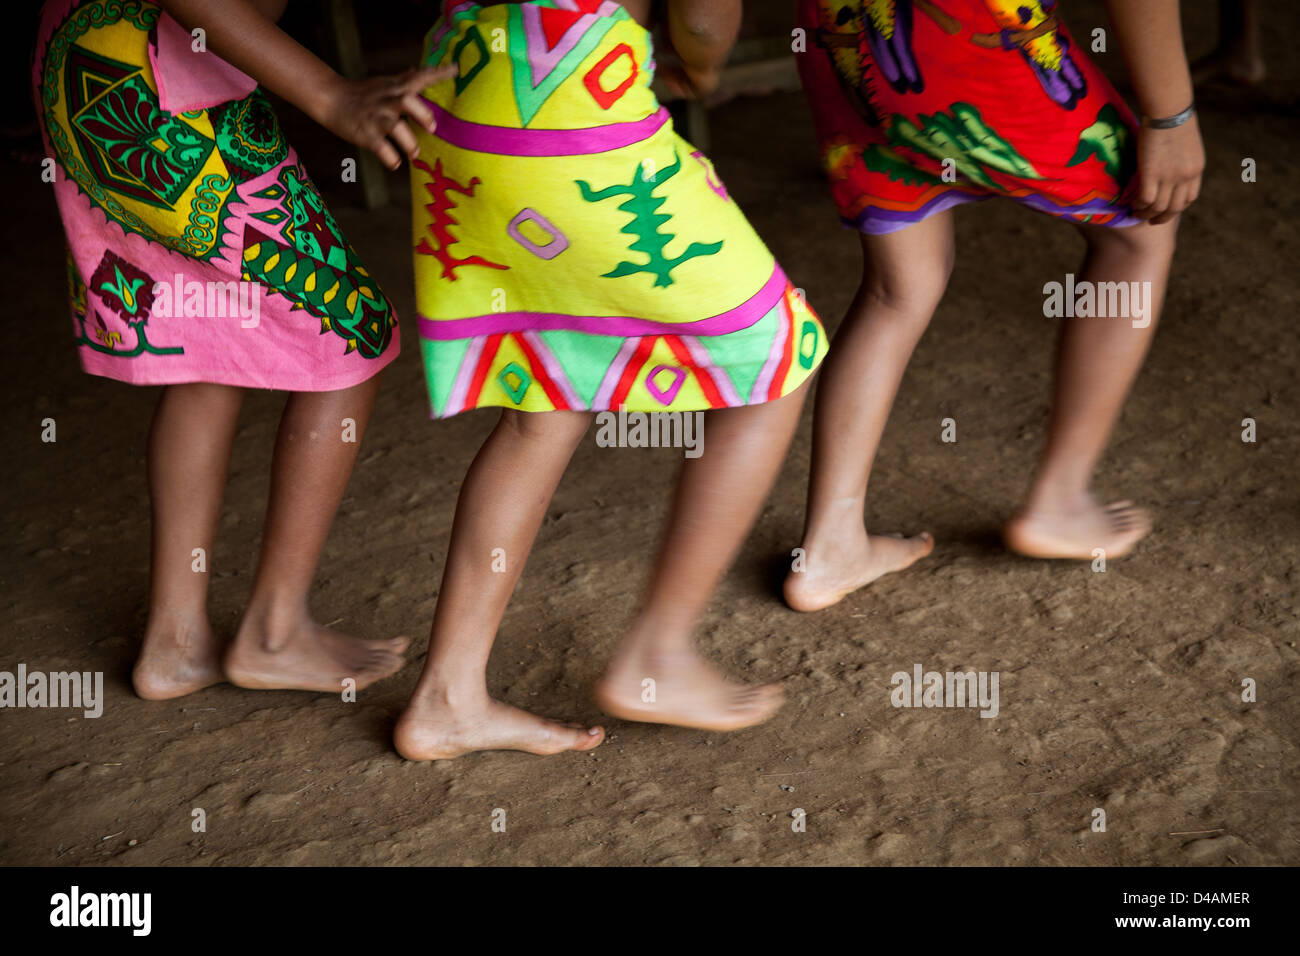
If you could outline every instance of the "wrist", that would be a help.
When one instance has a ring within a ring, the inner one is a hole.
[[[309,84],[306,103],[301,104],[303,111],[317,123],[323,126],[334,111],[334,105],[340,100],[348,82],[346,78],[331,69],[326,68],[320,77]]]
[[[1153,116],[1144,114],[1141,119],[1141,124],[1144,128],[1160,130],[1173,129],[1182,126],[1188,122],[1195,116],[1196,110],[1194,102],[1177,112],[1166,115],[1159,115]]]
[[[1143,84],[1135,83],[1138,88],[1137,101],[1142,117],[1166,118],[1176,115],[1194,103],[1195,93],[1189,77],[1186,82],[1172,82],[1165,88],[1156,90],[1142,89]]]

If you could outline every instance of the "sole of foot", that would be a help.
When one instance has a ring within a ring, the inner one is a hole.
[[[888,574],[903,570],[931,553],[935,543],[932,535],[925,532],[912,537],[897,535],[870,535],[863,554],[851,560],[834,564],[829,568],[815,571],[811,568],[788,574],[783,585],[784,600],[791,609],[802,612],[818,611],[834,605],[853,592]]]
[[[1099,549],[1108,558],[1124,557],[1151,531],[1150,514],[1129,501],[1121,501],[1108,505],[1095,505],[1066,513],[1022,513],[1011,520],[1004,528],[1003,537],[1007,547],[1014,552],[1028,557],[1048,559],[1094,560]]]
[[[701,658],[691,656],[665,663],[661,660],[654,663],[633,659],[617,662],[593,687],[593,699],[604,712],[624,720],[678,726],[711,731],[734,731],[758,725],[773,716],[784,703],[784,693],[778,684],[748,685],[735,682]]]
[[[403,713],[394,730],[394,746],[401,756],[410,761],[426,761],[452,759],[478,751],[507,750],[539,755],[589,751],[600,745],[606,736],[603,728],[548,720],[495,700],[469,709],[453,709],[444,705],[426,705],[414,703]]]

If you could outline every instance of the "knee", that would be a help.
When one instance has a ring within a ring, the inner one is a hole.
[[[899,269],[871,271],[864,282],[863,294],[868,304],[882,307],[902,317],[923,323],[927,323],[941,301],[952,272],[954,259],[951,249],[944,254],[929,261],[914,261]]]
[[[1165,261],[1172,259],[1176,246],[1179,218],[1175,217],[1171,221],[1157,225],[1145,223],[1120,228],[1100,226],[1087,229],[1085,236],[1092,251],[1113,252],[1132,258]]]
[[[507,408],[502,410],[498,425],[498,430],[509,434],[513,437],[525,440],[544,440],[547,436],[547,424],[544,414],[521,411]]]
[[[523,441],[576,446],[589,426],[591,417],[588,413],[569,411],[528,412],[504,408],[497,429]]]

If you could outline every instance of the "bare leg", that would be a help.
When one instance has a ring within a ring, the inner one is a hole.
[[[239,388],[208,384],[166,386],[159,399],[149,438],[149,478],[152,513],[152,543],[150,608],[142,650],[133,672],[133,683],[139,697],[158,700],[181,696],[222,680],[219,649],[207,615],[208,570],[242,395]]]
[[[1266,72],[1262,51],[1262,4],[1257,0],[1219,0],[1219,34],[1217,48],[1210,54],[1196,62],[1192,68],[1193,82],[1198,85],[1219,80],[1250,86],[1257,86],[1263,82]]]
[[[807,389],[806,385],[794,393],[765,404],[708,412],[703,455],[684,463],[666,531],[642,609],[596,688],[596,699],[607,712],[624,719],[681,725],[711,730],[733,730],[763,722],[780,707],[783,698],[777,685],[749,686],[733,683],[698,654],[691,634],[695,624],[747,536],[776,477],[796,427]]]
[[[1147,514],[1126,501],[1107,506],[1098,504],[1089,490],[1094,471],[1150,345],[1164,298],[1175,244],[1177,220],[1161,225],[1140,224],[1129,228],[1079,227],[1089,245],[1081,277],[1091,282],[1150,282],[1150,323],[1137,329],[1129,318],[1070,318],[1063,329],[1058,357],[1054,404],[1047,441],[1034,482],[1021,510],[1005,529],[1006,542],[1013,550],[1035,557],[1092,559],[1094,549],[1103,549],[1107,557],[1124,556],[1151,529]]]
[[[952,213],[945,211],[899,231],[881,236],[862,236],[864,275],[859,292],[831,347],[818,388],[814,429],[813,461],[803,542],[805,569],[789,573],[784,588],[786,602],[797,611],[813,611],[826,607],[884,574],[904,568],[933,550],[933,538],[927,533],[907,539],[867,533],[864,515],[869,477],[886,423],[906,366],[946,288],[954,257]]]
[[[506,410],[476,457],[462,483],[424,670],[410,703],[395,727],[395,749],[410,760],[448,759],[476,750],[518,750],[539,754],[592,749],[603,741],[604,730],[545,720],[491,698],[486,686],[486,665],[499,625],[557,485],[593,417],[588,413],[563,411],[532,413]]]
[[[311,619],[308,596],[323,546],[349,479],[378,388],[378,375],[359,385],[334,392],[294,393],[288,398],[277,437],[264,537],[251,599],[224,665],[230,682],[246,688],[275,688],[341,692],[344,679],[354,679],[358,690],[396,672],[402,666],[406,637],[370,642],[322,628]],[[345,419],[355,422],[354,441],[345,441]]]

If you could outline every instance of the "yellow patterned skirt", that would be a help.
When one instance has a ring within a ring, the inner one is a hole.
[[[689,411],[754,404],[785,396],[809,378],[826,353],[826,333],[728,193],[706,156],[680,137],[650,88],[654,67],[650,35],[618,4],[603,0],[542,0],[489,7],[449,1],[425,43],[425,65],[459,64],[459,75],[425,91],[439,123],[435,135],[424,134],[412,169],[414,248],[419,333],[433,416],[444,417],[486,405],[528,410]]]

